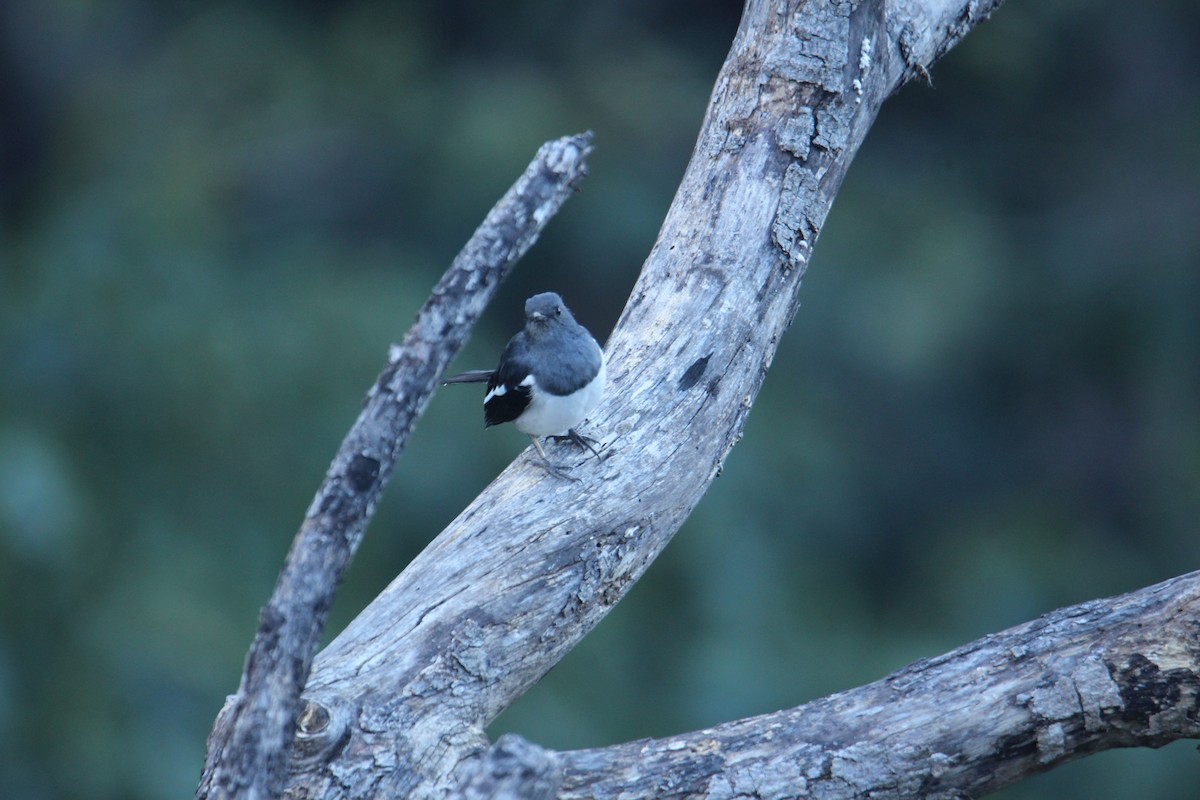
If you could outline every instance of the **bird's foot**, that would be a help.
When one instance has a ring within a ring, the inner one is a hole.
[[[562,471],[562,467],[555,465],[549,460],[537,438],[531,435],[530,437],[535,449],[540,457],[544,468],[552,475],[561,479],[578,482],[581,479],[568,475]]]
[[[546,437],[557,442],[569,441],[578,446],[589,450],[596,458],[600,458],[600,454],[594,445],[601,444],[598,440],[580,434],[572,428],[564,435],[553,435]]]
[[[550,474],[558,478],[574,482],[581,482],[580,478],[568,474],[563,471],[564,466],[556,465],[547,460],[543,460],[542,465],[545,470]]]

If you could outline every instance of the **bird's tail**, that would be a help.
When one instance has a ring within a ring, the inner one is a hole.
[[[495,370],[473,370],[443,379],[443,385],[466,383],[487,383],[492,377]]]

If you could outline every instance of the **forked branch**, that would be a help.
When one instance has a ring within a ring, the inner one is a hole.
[[[484,728],[566,654],[629,589],[693,510],[737,440],[777,347],[797,308],[800,282],[840,182],[883,101],[989,15],[1001,0],[749,0],[735,42],[717,80],[694,154],[657,240],[606,349],[611,389],[587,431],[602,441],[602,459],[579,459],[576,484],[558,480],[524,458],[505,471],[316,659],[288,764],[287,793],[296,798],[494,796],[792,796],[819,789],[830,797],[948,795],[989,791],[1021,775],[1095,749],[1196,735],[1196,574],[1113,601],[1072,608],[902,671],[884,681],[788,711],[685,736],[557,755],[510,737],[489,748]],[[373,489],[390,468],[385,452],[352,448],[336,462],[330,478]],[[389,365],[389,381],[425,362]],[[344,500],[371,510],[357,489]],[[269,729],[273,748],[283,731],[276,718]],[[361,536],[359,524],[329,535]]]

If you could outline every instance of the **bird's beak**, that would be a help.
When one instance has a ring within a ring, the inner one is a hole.
[[[539,312],[534,312],[530,314],[530,319],[535,320],[541,320],[545,319],[545,315]]]

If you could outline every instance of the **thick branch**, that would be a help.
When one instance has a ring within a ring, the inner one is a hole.
[[[388,364],[368,394],[362,411],[341,445],[293,543],[271,599],[261,613],[259,628],[246,660],[241,686],[222,711],[209,738],[207,761],[196,797],[265,798],[277,794],[282,781],[285,749],[291,744],[299,701],[336,588],[363,535],[366,524],[415,423],[449,361],[457,353],[503,277],[531,245],[585,173],[585,159],[590,150],[590,133],[546,143],[521,177],[492,210],[436,286],[400,346],[391,348]]]
[[[541,677],[625,594],[694,508],[737,440],[782,335],[797,308],[800,280],[841,179],[883,100],[911,75],[919,74],[1000,0],[918,0],[861,2],[752,0],[716,86],[692,161],[654,247],[608,346],[610,390],[589,432],[603,439],[604,459],[578,461],[579,485],[560,481],[522,459],[496,479],[318,658],[308,693],[310,705],[299,734],[290,788],[296,797],[395,795],[437,796],[459,788],[457,771],[486,749],[483,727]]]
[[[1122,596],[1066,608],[930,660],[917,662],[880,681],[792,709],[661,740],[645,740],[614,747],[541,756],[565,776],[559,798],[764,798],[811,796],[833,800],[857,798],[978,797],[1073,758],[1113,747],[1159,746],[1180,738],[1200,737],[1200,571]],[[506,752],[522,752],[510,739]]]

